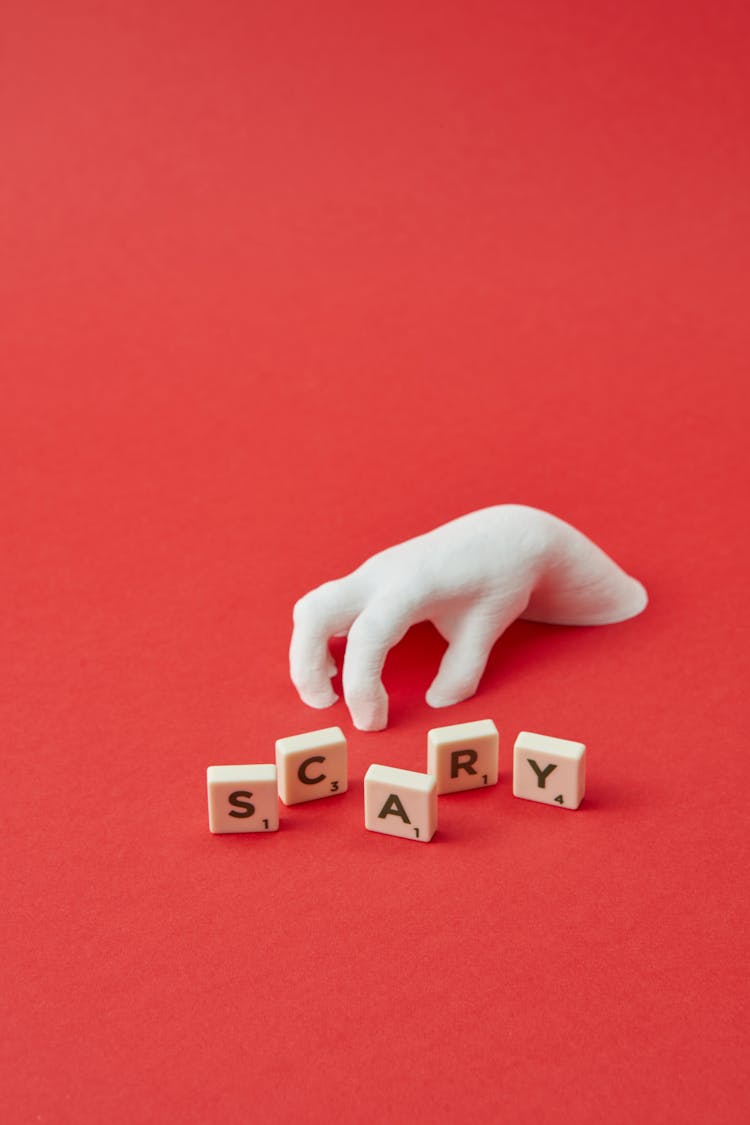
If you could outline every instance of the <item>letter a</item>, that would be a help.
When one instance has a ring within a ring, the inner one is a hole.
[[[405,824],[411,824],[400,798],[394,793],[389,796],[378,815],[378,818],[384,818],[390,815],[395,815],[401,818]]]

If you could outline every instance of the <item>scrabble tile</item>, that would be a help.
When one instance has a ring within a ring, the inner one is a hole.
[[[277,740],[276,753],[280,799],[287,805],[296,804],[344,793],[348,786],[347,761],[347,742],[343,733],[337,726]]]
[[[365,827],[373,831],[428,843],[437,828],[437,790],[435,777],[426,774],[374,764],[369,767],[364,779],[365,805]]]
[[[207,783],[209,826],[212,833],[261,832],[278,830],[279,822],[277,771],[274,764],[257,765],[213,766],[207,768]]]
[[[436,778],[438,795],[494,785],[498,782],[498,732],[493,720],[482,720],[436,728],[428,731],[428,748],[427,771]]]
[[[577,809],[584,795],[585,785],[585,744],[527,732],[520,732],[514,746],[513,790],[514,796],[569,809]]]

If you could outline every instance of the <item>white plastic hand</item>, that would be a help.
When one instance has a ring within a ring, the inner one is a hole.
[[[431,707],[449,706],[474,695],[495,641],[517,617],[564,625],[599,625],[621,621],[641,613],[647,603],[646,591],[588,538],[567,523],[543,511],[516,505],[504,505],[472,512],[434,530],[376,554],[351,574],[318,587],[296,602],[290,654],[290,676],[305,704],[323,709],[338,700],[329,680],[338,671],[328,648],[332,636],[348,636],[343,669],[343,692],[354,724],[359,730],[380,730],[387,726],[388,698],[380,677],[387,654],[412,625],[429,619],[449,643],[438,672],[425,697]]]

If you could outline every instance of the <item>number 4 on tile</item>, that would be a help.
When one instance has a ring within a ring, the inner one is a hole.
[[[529,732],[521,732],[516,740],[514,749],[513,790],[515,796],[540,803],[549,804],[554,803],[568,810],[577,809],[584,795],[585,781],[585,760],[586,748],[584,744]]]

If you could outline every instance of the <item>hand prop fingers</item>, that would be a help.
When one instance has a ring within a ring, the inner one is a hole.
[[[291,679],[302,700],[311,707],[324,708],[336,702],[338,698],[330,683],[331,678],[337,670],[327,645],[332,636],[345,634],[361,609],[361,602],[357,583],[351,575],[342,579],[324,584],[301,598],[294,607],[294,625],[289,654]]]
[[[412,622],[411,607],[397,596],[382,596],[370,603],[353,623],[349,632],[343,670],[344,695],[355,727],[360,730],[371,731],[385,729],[388,721],[388,697],[380,678],[388,651],[402,639]]]
[[[525,608],[529,597],[525,595],[505,602],[501,606],[478,605],[467,609],[466,613],[445,634],[450,644],[443,656],[439,670],[426,695],[426,703],[435,708],[450,706],[475,695],[495,641]]]
[[[373,556],[347,577],[320,587],[297,603],[290,655],[291,676],[304,702],[322,708],[337,700],[329,681],[336,670],[327,647],[331,637],[350,634],[344,664],[344,694],[356,727],[373,731],[387,726],[388,699],[380,677],[389,648],[398,642],[413,622],[431,619],[450,643],[426,698],[431,707],[449,706],[471,696],[476,691],[494,642],[516,617],[562,625],[603,625],[625,620],[641,612],[647,603],[646,591],[583,533],[553,515],[521,505],[500,505],[468,514]]]

